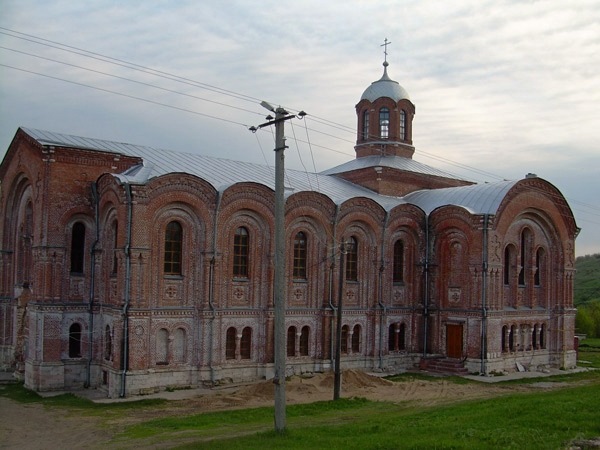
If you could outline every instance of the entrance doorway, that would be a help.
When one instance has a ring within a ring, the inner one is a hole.
[[[463,338],[463,324],[447,324],[446,327],[447,346],[446,350],[447,354],[447,357],[459,359],[462,358]]]

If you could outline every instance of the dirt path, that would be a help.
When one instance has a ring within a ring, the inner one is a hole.
[[[199,396],[191,390],[188,398],[171,401],[161,406],[136,411],[134,415],[110,421],[71,413],[64,409],[45,407],[39,404],[21,404],[0,396],[0,449],[95,449],[106,448],[113,437],[126,425],[145,421],[153,418],[174,415],[183,416],[196,413],[273,405],[273,386],[270,381],[245,386],[225,389],[221,391],[211,391],[209,395]],[[360,372],[346,371],[343,376],[342,397],[361,397],[376,401],[411,402],[423,406],[430,406],[471,399],[492,397],[518,391],[551,388],[553,383],[545,383],[551,386],[518,385],[502,386],[494,384],[454,384],[443,379],[428,381],[416,379],[400,382],[393,382]],[[333,399],[333,373],[327,373],[308,378],[295,377],[286,383],[287,404],[308,403]]]

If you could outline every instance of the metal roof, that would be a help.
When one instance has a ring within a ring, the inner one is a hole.
[[[286,169],[285,174],[286,196],[305,191],[321,193],[330,198],[336,205],[353,198],[362,197],[371,199],[388,211],[398,205],[408,203],[420,207],[426,214],[443,205],[455,205],[463,207],[473,214],[494,214],[506,194],[516,182],[512,181],[430,190],[417,191],[402,197],[385,196],[331,175],[339,172],[372,166],[386,166],[431,175],[455,178],[451,175],[417,162],[411,159],[394,156],[372,156],[356,159],[335,168],[319,173],[313,173]],[[108,152],[141,158],[143,163],[115,176],[123,182],[135,184],[144,184],[154,178],[171,173],[184,173],[194,175],[208,182],[217,190],[222,191],[237,183],[252,182],[264,185],[274,190],[274,168],[270,166],[188,153],[63,134],[27,128],[21,129],[44,146],[69,147]]]
[[[372,167],[386,167],[411,172],[440,177],[455,179],[460,179],[449,173],[437,169],[409,158],[391,155],[387,156],[373,155],[355,159],[320,173],[324,175],[332,175]]]
[[[372,83],[364,92],[361,97],[361,100],[366,99],[373,102],[379,98],[386,97],[390,98],[396,102],[402,99],[410,100],[410,97],[408,93],[400,84],[389,77],[387,73],[387,67],[384,62],[384,74],[380,79]]]
[[[433,211],[441,206],[452,205],[463,207],[472,214],[496,214],[500,204],[508,192],[518,181],[499,181],[501,182],[488,183],[457,187],[428,190],[422,190],[413,192],[403,197],[406,201],[419,207],[428,215]]]

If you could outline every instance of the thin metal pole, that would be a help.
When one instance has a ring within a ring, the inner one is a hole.
[[[285,243],[284,216],[284,151],[285,147],[284,128],[284,118],[287,112],[282,108],[277,108],[275,122],[276,141],[275,158],[275,203],[274,207],[275,223],[274,285],[274,352],[275,374],[274,378],[275,390],[275,431],[280,432],[286,431],[286,398],[285,385],[286,349],[285,342],[286,338],[285,327]]]
[[[334,394],[333,399],[337,401],[340,397],[341,387],[341,348],[342,326],[342,313],[343,293],[344,271],[345,253],[344,242],[340,246],[340,256],[339,273],[338,294],[337,316],[336,331],[336,348],[334,372]]]

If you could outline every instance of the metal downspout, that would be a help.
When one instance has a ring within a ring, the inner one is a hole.
[[[95,233],[95,239],[91,247],[90,270],[89,313],[88,346],[88,359],[86,369],[86,379],[84,387],[89,388],[91,385],[91,367],[93,355],[93,339],[94,317],[93,311],[94,305],[95,279],[95,259],[96,247],[99,241],[99,202],[96,183],[95,182],[91,184],[92,194],[94,205]]]
[[[209,324],[209,339],[208,352],[210,375],[210,380],[213,385],[215,382],[215,378],[213,361],[214,327],[214,322],[216,318],[216,309],[214,305],[214,275],[217,250],[217,235],[218,217],[221,200],[221,196],[219,191],[217,191],[216,205],[213,226],[212,258],[211,258],[209,270],[209,294],[208,298],[209,308],[211,312],[211,316]]]
[[[427,353],[428,320],[429,312],[429,270],[430,246],[429,223],[429,217],[426,213],[425,218],[425,241],[426,247],[425,251],[424,272],[424,309],[423,318],[424,322],[423,333],[423,357],[426,357]]]
[[[384,261],[385,254],[386,230],[389,218],[389,213],[387,210],[383,224],[382,233],[381,256],[381,262],[379,270],[379,281],[378,304],[382,311],[380,316],[379,343],[379,368],[383,370],[383,340],[384,326],[383,328],[384,321],[387,315],[387,309],[383,301],[383,276],[385,268],[385,259]]]
[[[486,374],[487,337],[487,285],[488,263],[488,231],[489,215],[485,213],[483,217],[484,221],[482,235],[482,316],[481,339],[481,367],[480,371],[482,375]]]
[[[126,373],[128,369],[129,347],[129,334],[128,311],[130,299],[131,269],[131,241],[132,219],[132,207],[133,209],[131,186],[127,181],[124,184],[128,207],[127,216],[125,255],[126,262],[125,267],[125,295],[122,313],[123,317],[123,338],[122,342],[123,347],[122,356],[123,354],[120,396],[121,398],[125,397],[126,379]]]

